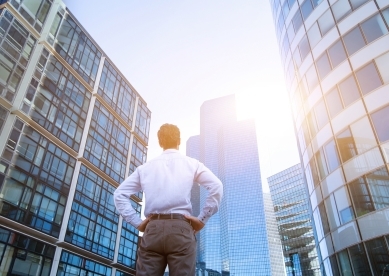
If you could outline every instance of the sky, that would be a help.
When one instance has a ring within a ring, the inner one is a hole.
[[[70,11],[142,97],[151,111],[150,135],[147,160],[152,159],[161,153],[156,134],[160,126],[165,123],[175,124],[181,129],[181,142],[180,151],[185,154],[185,145],[188,138],[200,133],[200,107],[204,101],[232,94],[236,94],[237,104],[238,120],[254,118],[256,122],[259,154],[263,188],[268,191],[266,178],[298,163],[299,159],[292,121],[292,117],[272,17],[271,9],[268,0],[200,0],[193,1],[183,0],[117,0],[113,1],[91,0],[63,0]]]

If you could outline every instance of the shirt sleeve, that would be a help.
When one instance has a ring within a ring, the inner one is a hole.
[[[138,170],[136,169],[129,177],[125,179],[115,191],[114,194],[114,200],[115,206],[118,211],[125,221],[137,228],[141,224],[142,220],[131,205],[130,196],[137,193],[137,192],[141,191],[140,179]]]
[[[204,164],[200,163],[197,171],[197,175],[195,181],[206,189],[208,193],[205,204],[203,208],[198,217],[198,219],[204,223],[204,224],[208,221],[210,217],[218,211],[219,207],[223,194],[223,188],[222,183]]]

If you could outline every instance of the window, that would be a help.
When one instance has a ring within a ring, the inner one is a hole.
[[[361,216],[366,214],[375,210],[371,196],[368,187],[367,183],[364,177],[362,177],[357,179],[350,183],[349,184],[350,193],[353,200],[356,212],[356,216]]]
[[[389,140],[389,106],[387,106],[371,114],[371,116],[373,123],[374,127],[380,142],[384,142],[388,140]]]
[[[388,266],[385,265],[389,263],[389,254],[383,237],[381,237],[366,242],[366,244],[367,250],[374,275],[383,275]]]
[[[347,249],[338,253],[339,262],[340,266],[340,268],[342,275],[353,275],[353,274],[347,251]]]
[[[311,50],[309,44],[306,34],[302,39],[299,44],[300,53],[301,55],[301,59],[304,60],[310,51]]]
[[[389,175],[387,169],[383,167],[373,172],[366,175],[366,179],[369,187],[370,189],[372,200],[374,204],[375,209],[379,209],[388,207],[389,205]]]
[[[357,9],[359,7],[365,3],[369,1],[370,0],[350,0],[353,10]]]
[[[320,129],[329,122],[328,117],[325,105],[323,100],[321,100],[314,108],[315,116],[317,120],[318,129]]]
[[[379,71],[381,76],[384,83],[388,83],[389,81],[389,52],[375,59],[376,65]]]
[[[354,102],[355,101],[360,98],[360,93],[354,78],[352,74],[349,77],[340,83],[339,84],[340,93],[341,93],[344,105],[347,106]]]
[[[339,214],[340,219],[342,224],[344,224],[350,221],[354,218],[354,214],[353,210],[351,206],[351,201],[347,190],[346,187],[343,187],[334,192],[334,195]]]
[[[315,45],[319,42],[321,38],[321,34],[317,23],[315,22],[313,26],[309,29],[307,33],[311,47],[314,48]]]
[[[288,3],[289,2],[285,1],[283,6],[282,7],[282,11],[284,15],[284,17],[285,19],[288,15],[290,10],[288,4]]]
[[[382,13],[385,20],[388,25],[389,25],[389,8],[388,8],[384,10],[383,9]]]
[[[340,161],[338,155],[337,148],[334,140],[332,140],[323,147],[325,152],[328,164],[328,168],[331,173],[333,171],[340,166]]]
[[[320,177],[322,180],[328,175],[328,171],[326,162],[323,151],[321,148],[315,155],[317,163],[320,176]]]
[[[332,71],[331,67],[327,54],[327,52],[323,52],[325,53],[320,57],[317,59],[316,64],[321,81],[322,80]]]
[[[364,94],[366,94],[379,87],[383,84],[380,78],[374,63],[372,62],[355,72],[362,92]]]
[[[336,140],[339,147],[339,149],[342,161],[345,162],[353,157],[357,155],[357,153],[354,141],[351,134],[350,130],[347,128],[346,130],[336,136]]]
[[[325,97],[327,104],[328,108],[331,118],[334,118],[339,112],[343,110],[343,107],[341,99],[339,95],[339,92],[337,87],[334,88],[334,89],[326,94]]]
[[[333,17],[330,9],[329,9],[317,20],[322,36],[324,36],[335,24],[334,19]]]
[[[292,20],[295,31],[297,34],[297,32],[302,25],[303,21],[302,20],[301,14],[299,9],[298,9],[295,14]]]
[[[347,55],[346,54],[341,40],[338,40],[337,42],[330,47],[329,46],[328,52],[330,60],[331,60],[332,68],[334,68],[336,67],[347,58]]]
[[[350,125],[351,132],[353,137],[356,149],[358,154],[360,154],[370,149],[376,145],[376,140],[369,121],[367,117],[365,115],[365,117]]]
[[[307,83],[310,93],[313,91],[318,84],[319,83],[318,78],[315,67],[313,64],[307,71],[305,75]]]
[[[338,22],[344,18],[344,17],[350,13],[351,13],[351,7],[348,1],[349,0],[338,0],[337,2],[332,5],[332,10],[336,21]]]
[[[311,13],[313,11],[313,7],[311,2],[310,0],[306,0],[300,7],[301,7],[301,10],[304,20],[308,18],[308,17]]]
[[[350,31],[350,32],[343,36],[343,40],[345,44],[348,54],[351,55],[353,54],[366,45],[366,44],[360,29],[358,25],[357,27]]]
[[[368,44],[388,32],[384,22],[380,14],[376,14],[376,15],[369,19],[361,23],[361,27],[367,41]]]

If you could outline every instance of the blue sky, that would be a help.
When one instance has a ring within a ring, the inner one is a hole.
[[[256,119],[261,168],[263,182],[269,176],[299,162],[288,100],[269,2],[265,0],[198,0],[194,1],[180,0],[149,1],[131,0],[103,1],[99,0],[63,0],[68,8],[145,100],[152,112],[148,159],[155,157],[161,152],[157,142],[156,133],[160,125],[167,122],[179,125],[182,135],[182,145],[180,149],[185,154],[185,142],[191,136],[199,134],[200,106],[204,101],[230,94],[236,94],[238,101],[238,119],[252,118]]]

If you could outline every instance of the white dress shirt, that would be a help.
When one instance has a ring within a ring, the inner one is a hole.
[[[185,215],[191,215],[192,211],[191,199],[191,190],[194,183],[197,183],[206,188],[208,192],[205,205],[197,218],[205,224],[211,216],[217,212],[223,193],[223,189],[221,181],[207,168],[202,163],[195,159],[182,155],[178,150],[172,149],[167,149],[158,157],[140,166],[126,179],[119,186],[114,193],[115,206],[124,219],[124,220],[136,227],[143,221],[136,213],[131,204],[129,198],[133,194],[135,194],[140,191],[144,192],[146,203],[144,213],[147,218],[151,214],[162,214],[179,213]]]

